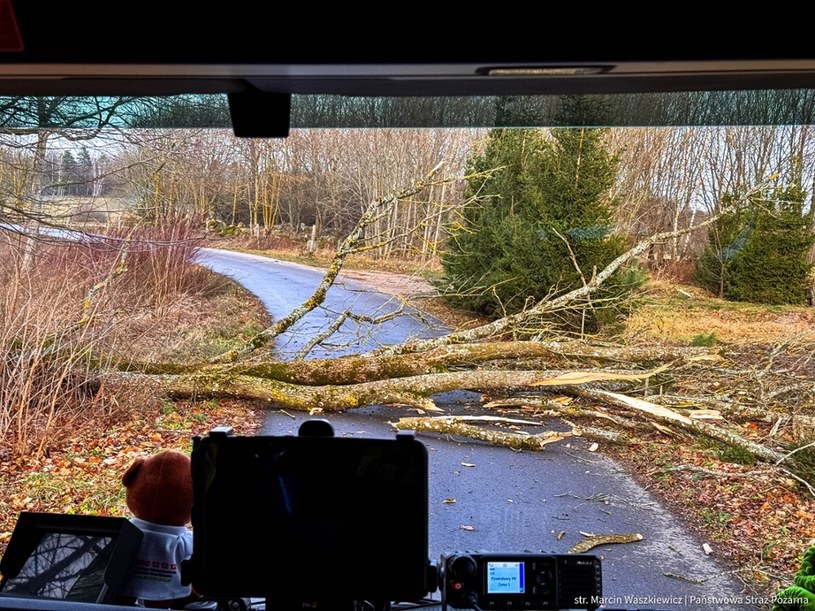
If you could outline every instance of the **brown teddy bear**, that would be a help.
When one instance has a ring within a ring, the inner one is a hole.
[[[130,521],[142,530],[144,537],[125,595],[134,597],[149,607],[174,608],[197,598],[190,587],[181,584],[180,575],[181,561],[189,558],[192,553],[192,535],[186,526],[191,520],[193,489],[190,458],[180,452],[167,450],[145,459],[138,458],[123,475],[122,482],[126,489],[126,504],[135,517]]]

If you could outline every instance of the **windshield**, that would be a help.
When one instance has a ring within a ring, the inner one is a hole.
[[[603,559],[603,602],[616,607],[763,609],[793,581],[810,543],[815,512],[812,443],[815,138],[812,127],[813,90],[459,98],[382,98],[294,95],[290,136],[278,140],[234,137],[225,96],[149,98],[3,98],[0,133],[0,338],[0,546],[8,544],[19,511],[135,516],[120,479],[133,462],[167,448],[190,454],[193,436],[227,424],[240,435],[292,435],[306,419],[327,418],[339,437],[392,438],[397,431],[414,431],[429,453],[429,555],[433,564],[458,552],[594,554]],[[526,575],[515,557],[483,559],[492,594],[523,596]],[[400,524],[392,523],[393,553],[399,553]]]
[[[291,96],[290,128],[461,128],[581,126],[590,127],[773,125],[799,125],[812,123],[815,106],[815,89],[778,89],[772,90],[679,91],[581,95],[581,99],[590,102],[582,116],[564,116],[564,106],[571,96],[547,95],[380,97],[363,95],[295,94]],[[34,96],[0,97],[0,125],[6,129],[45,128],[190,128],[197,127],[232,129],[227,96],[220,94],[188,94],[160,97],[106,96],[102,97]]]

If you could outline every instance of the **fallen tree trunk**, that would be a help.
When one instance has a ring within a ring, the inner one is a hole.
[[[515,449],[542,450],[547,445],[571,437],[574,432],[548,431],[533,435],[517,433],[509,431],[490,429],[470,424],[457,417],[440,417],[436,418],[403,418],[392,424],[396,428],[400,430],[410,430],[446,434],[459,436]]]
[[[594,389],[581,389],[576,392],[581,396],[605,402],[626,409],[632,409],[649,414],[650,418],[669,425],[678,426],[745,451],[761,461],[779,464],[785,460],[786,455],[782,453],[751,441],[738,434],[702,420],[687,417],[662,406],[611,392]]]
[[[630,442],[629,438],[621,433],[588,427],[578,427],[569,423],[572,428],[572,432],[553,431],[549,430],[536,434],[523,433],[485,428],[468,424],[466,420],[480,420],[478,418],[442,416],[440,417],[424,417],[402,418],[390,424],[398,430],[402,430],[460,436],[520,450],[542,450],[548,444],[574,436],[581,436],[592,440],[622,444]],[[511,423],[512,419],[497,418],[486,422],[504,422]]]
[[[429,396],[437,393],[461,389],[483,390],[516,387],[528,387],[542,379],[570,373],[566,371],[508,371],[463,371],[431,374],[346,385],[306,386],[242,375],[163,375],[119,374],[119,381],[126,383],[137,377],[156,385],[157,390],[172,398],[241,398],[261,401],[285,408],[308,411],[317,408],[327,411],[338,411],[379,404],[412,405],[424,408],[434,408]],[[118,379],[115,375],[108,378],[108,384],[115,385]]]
[[[242,375],[302,385],[344,385],[446,372],[452,369],[473,369],[485,363],[506,361],[512,364],[522,360],[543,359],[556,367],[564,361],[578,358],[591,364],[618,363],[634,364],[670,361],[673,367],[680,363],[719,359],[720,355],[705,348],[673,347],[662,348],[597,345],[579,341],[555,341],[549,342],[514,341],[510,342],[489,342],[438,347],[427,352],[378,357],[354,355],[330,359],[319,359],[304,361],[277,361],[228,365],[204,365],[165,363],[154,364],[120,363],[120,370],[158,375]]]
[[[677,426],[683,430],[702,435],[746,452],[760,461],[788,468],[788,473],[806,485],[810,486],[806,473],[797,474],[794,452],[786,454],[749,440],[734,432],[698,419],[679,414],[665,407],[616,393],[595,389],[569,389],[579,396],[596,400],[645,415],[657,427],[662,430],[661,424]],[[572,432],[547,431],[538,435],[501,430],[492,430],[468,424],[455,417],[403,418],[392,424],[399,429],[461,436],[517,449],[542,450],[546,444],[561,440],[573,435],[604,441],[623,443],[629,441],[624,435],[614,432],[610,435],[605,430],[572,426]],[[571,408],[564,406],[564,411]]]
[[[244,375],[202,373],[191,375],[156,375],[143,377],[159,386],[166,395],[175,398],[238,398],[259,400],[290,409],[337,411],[379,404],[405,404],[430,409],[435,407],[430,399],[431,395],[454,390],[483,390],[543,386],[571,386],[600,381],[624,381],[643,380],[666,370],[668,366],[664,365],[651,371],[627,371],[595,370],[587,371],[582,375],[574,371],[552,370],[541,371],[537,370],[473,370],[426,374],[403,378],[394,378],[356,384],[308,386]],[[108,378],[108,383],[116,384],[115,375]],[[119,374],[124,382],[129,380],[128,374]]]
[[[370,405],[410,405],[426,410],[438,410],[431,397],[437,393],[458,390],[517,392],[522,389],[545,396],[553,390],[636,413],[640,418],[615,416],[586,406],[557,400],[557,394],[545,401],[538,397],[539,405],[564,417],[593,417],[611,421],[615,428],[636,428],[637,420],[668,434],[675,434],[674,428],[686,434],[702,435],[743,451],[761,461],[776,464],[785,463],[807,478],[797,461],[780,451],[750,440],[725,427],[711,424],[695,416],[722,418],[710,410],[679,412],[655,403],[599,388],[598,384],[620,388],[658,376],[669,376],[681,369],[687,374],[687,366],[698,367],[707,360],[719,357],[698,351],[673,353],[681,358],[648,370],[575,369],[477,369],[480,363],[511,367],[527,358],[562,360],[560,356],[553,357],[552,345],[542,345],[532,342],[498,342],[482,344],[440,347],[428,353],[375,358],[355,357],[318,362],[310,371],[307,362],[296,363],[299,374],[287,364],[238,367],[216,367],[191,375],[153,375],[122,373],[105,376],[105,384],[109,389],[136,379],[154,384],[156,393],[172,398],[230,398],[255,400],[279,408],[309,411],[342,411]],[[489,431],[485,427],[449,419],[443,420],[428,419],[409,424],[410,428],[459,435],[515,448],[537,449],[565,437]],[[623,443],[628,438],[622,433],[579,427],[586,438]],[[301,384],[243,374],[235,371],[291,376],[308,382]],[[324,379],[362,379],[377,378],[387,373],[387,378],[348,384],[315,384]],[[629,355],[652,355],[646,350],[641,353],[634,350]],[[393,376],[398,367],[403,377]],[[573,352],[579,350],[575,344],[569,348]],[[432,372],[409,375],[413,371]],[[627,349],[622,349],[614,355],[624,354]],[[593,362],[596,353],[587,358]]]

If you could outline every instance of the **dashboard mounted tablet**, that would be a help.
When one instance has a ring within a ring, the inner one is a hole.
[[[337,438],[327,421],[305,422],[299,436],[236,437],[221,429],[195,441],[192,457],[194,491],[192,559],[182,567],[183,578],[190,581],[198,592],[215,597],[264,597],[280,606],[361,601],[417,601],[434,588],[428,554],[428,465],[426,448],[411,435],[397,434],[394,439]]]

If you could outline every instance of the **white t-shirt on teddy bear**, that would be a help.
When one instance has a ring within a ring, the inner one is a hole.
[[[143,600],[168,600],[185,597],[191,594],[191,587],[182,585],[180,578],[180,562],[189,558],[192,553],[192,534],[185,526],[172,526],[157,524],[132,517],[131,522],[142,530],[144,535],[138,555],[131,572],[131,578],[122,593]]]

